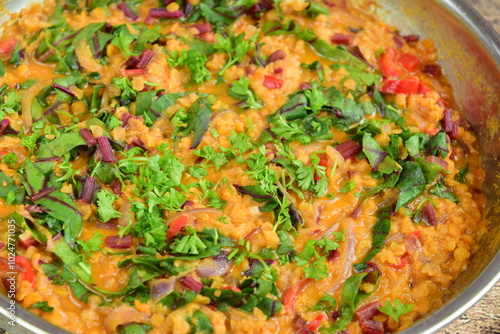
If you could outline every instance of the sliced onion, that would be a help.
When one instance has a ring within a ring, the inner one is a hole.
[[[418,237],[414,234],[409,234],[405,239],[405,247],[408,253],[411,256],[418,259],[419,261],[423,263],[427,263],[429,262],[427,258],[423,255],[422,250],[422,246]]]
[[[170,278],[166,279],[160,279],[154,280],[154,281],[151,285],[150,291],[153,302],[157,303],[158,302],[169,294],[174,291],[174,287],[177,280],[177,278]]]
[[[228,270],[231,264],[227,258],[228,254],[224,252],[219,255],[201,260],[196,269],[196,274],[201,278],[207,278],[211,276],[221,276],[225,274]]]
[[[266,61],[266,65],[279,60],[287,58],[286,57],[286,53],[282,50],[281,49],[274,52],[268,57]]]
[[[423,208],[422,213],[422,218],[426,224],[430,226],[434,226],[438,224],[438,220],[436,211],[432,203],[427,203],[427,205]]]
[[[35,97],[40,91],[43,87],[42,82],[37,82],[26,91],[24,92],[23,97],[21,103],[22,114],[22,118],[24,125],[25,132],[28,132],[31,128],[33,120],[32,118],[31,107],[33,101]]]
[[[104,326],[107,333],[116,333],[116,328],[120,325],[136,322],[138,323],[142,323],[146,321],[148,317],[147,314],[140,312],[134,307],[126,305],[122,305],[117,307],[107,315],[104,321]]]
[[[329,157],[333,162],[337,162],[341,165],[344,165],[346,161],[345,160],[345,159],[340,152],[331,146],[327,146],[326,148],[326,152]]]

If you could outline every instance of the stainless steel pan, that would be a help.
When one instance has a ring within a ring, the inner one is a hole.
[[[462,0],[377,0],[374,9],[383,20],[397,27],[405,34],[418,34],[432,39],[436,44],[439,56],[439,62],[454,89],[455,100],[479,138],[486,177],[484,190],[488,203],[489,232],[480,242],[480,251],[474,255],[472,262],[468,269],[462,273],[445,295],[445,305],[437,311],[429,314],[403,333],[411,334],[433,333],[459,316],[481,298],[500,279],[500,109],[500,37],[478,13]],[[18,324],[35,333],[61,334],[66,332],[48,323],[22,308],[18,308],[16,314]],[[5,6],[11,11],[17,11],[34,0],[6,0]],[[7,315],[6,308],[9,302],[5,296],[0,295],[0,313]],[[19,329],[6,328],[13,333],[20,333]],[[0,18],[5,12],[0,10]]]

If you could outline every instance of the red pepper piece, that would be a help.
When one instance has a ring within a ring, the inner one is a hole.
[[[271,89],[278,89],[282,87],[283,83],[283,81],[273,76],[267,75],[265,77],[264,75],[263,85],[268,88]]]
[[[18,266],[23,268],[25,270],[20,273],[20,275],[21,279],[27,281],[32,284],[35,282],[35,273],[33,268],[31,264],[24,256],[18,255],[15,258],[15,262]]]
[[[420,62],[419,58],[411,54],[403,54],[400,58],[399,56],[399,61],[409,72],[413,72],[417,71],[420,67]]]
[[[379,68],[382,73],[387,77],[396,77],[400,75],[400,72],[398,68],[398,64],[396,60],[396,53],[394,49],[390,47],[386,49],[386,51],[381,57],[379,61]]]
[[[0,56],[6,56],[10,54],[13,50],[18,42],[18,40],[16,39],[7,39],[5,40],[0,42]]]
[[[184,228],[188,221],[188,216],[186,215],[180,215],[172,221],[167,231],[167,239],[171,239],[183,228]]]

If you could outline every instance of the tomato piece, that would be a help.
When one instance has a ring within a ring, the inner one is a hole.
[[[309,325],[309,329],[312,331],[316,331],[319,327],[324,318],[324,316],[323,314],[319,314]]]
[[[283,81],[278,78],[277,78],[274,76],[266,75],[264,76],[263,85],[266,87],[270,89],[278,89],[282,87],[283,83]]]
[[[167,231],[167,239],[171,239],[183,228],[184,228],[188,221],[188,216],[186,215],[180,215],[172,221]]]
[[[382,92],[396,94],[405,94],[409,95],[414,94],[420,94],[420,86],[421,82],[417,79],[413,78],[403,80],[387,80],[384,84],[381,89]]]
[[[146,70],[144,69],[138,68],[140,69],[129,69],[123,70],[122,76],[126,77],[131,76],[138,76],[146,74]]]
[[[284,305],[287,315],[291,317],[294,315],[295,311],[295,303],[299,295],[312,280],[313,279],[307,278],[309,279],[303,279],[296,284],[289,288],[284,298]]]
[[[390,47],[386,49],[386,51],[381,57],[379,61],[379,68],[382,73],[384,76],[389,77],[395,77],[400,75],[400,72],[398,68],[398,64],[396,60],[396,53],[394,49]]]
[[[236,287],[231,286],[228,286],[219,288],[221,290],[231,290],[235,292],[240,293],[242,292],[241,289],[240,289]]]
[[[25,270],[20,273],[21,279],[33,284],[35,281],[35,272],[31,264],[24,256],[18,255],[15,258],[15,262],[18,266],[23,268]]]
[[[318,166],[321,166],[326,168],[328,164],[328,160],[329,160],[327,155],[325,154],[316,154],[319,158],[320,160],[318,164]],[[314,180],[318,181],[322,179],[321,178],[315,171]]]
[[[2,56],[6,56],[10,54],[13,50],[18,42],[18,40],[16,39],[6,39],[8,40],[1,41],[0,44],[0,55]]]
[[[400,57],[399,58],[399,62],[410,72],[414,72],[418,70],[420,66],[420,59],[417,57],[411,54],[404,54]]]

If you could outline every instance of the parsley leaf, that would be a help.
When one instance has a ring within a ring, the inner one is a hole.
[[[44,312],[52,313],[50,312],[52,312],[54,308],[49,306],[47,301],[42,301],[44,302],[36,302],[29,307],[31,309],[35,309],[37,308]]]
[[[198,310],[196,310],[191,317],[190,316],[187,320],[191,327],[191,333],[208,334],[210,334],[214,332],[214,330],[207,316],[202,312]]]
[[[219,51],[226,53],[229,57],[228,61],[218,73],[219,76],[222,76],[227,69],[233,65],[241,62],[246,54],[255,47],[254,44],[257,35],[255,35],[249,40],[244,40],[244,33],[237,36],[229,36],[227,39],[222,36],[218,36],[217,41],[214,45],[214,48]]]
[[[258,98],[254,92],[249,88],[250,80],[246,77],[242,77],[238,80],[234,81],[232,85],[230,85],[229,90],[229,95],[234,98],[240,100],[244,101],[244,104],[240,106],[243,108],[260,109],[264,107],[261,103],[257,102]]]
[[[95,230],[92,236],[88,241],[84,241],[80,239],[77,240],[77,243],[82,247],[84,251],[88,253],[93,252],[95,252],[101,249],[102,247],[103,242],[103,238],[104,236],[96,231]]]
[[[191,80],[197,84],[200,84],[207,80],[211,79],[211,74],[209,70],[205,66],[208,60],[207,56],[194,50],[185,50],[179,51],[175,50],[170,54],[168,56],[168,62],[170,66],[175,67],[187,67],[191,72]]]
[[[378,310],[388,315],[392,318],[397,322],[399,322],[399,318],[403,315],[412,311],[414,306],[414,304],[404,305],[400,300],[396,298],[394,301],[394,305],[393,305],[388,301],[385,303],[383,307],[379,307]]]
[[[100,218],[104,222],[106,222],[113,218],[118,218],[122,216],[121,212],[115,210],[113,206],[113,202],[119,198],[119,197],[104,189],[101,189],[97,194],[97,212]]]

